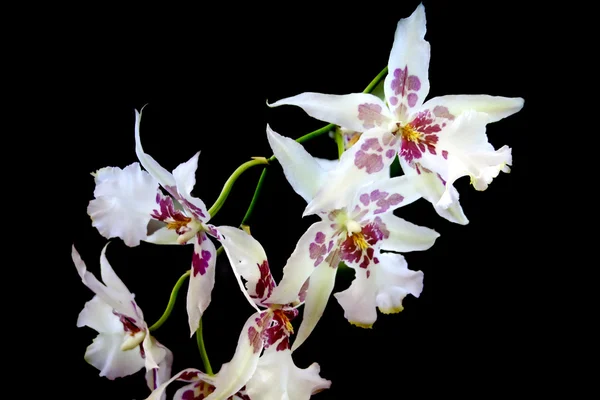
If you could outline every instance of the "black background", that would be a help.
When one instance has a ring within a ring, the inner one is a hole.
[[[292,2],[254,8],[212,3],[211,9],[141,5],[136,11],[104,7],[71,10],[54,24],[48,37],[41,33],[37,59],[44,65],[49,86],[37,103],[56,111],[47,120],[53,131],[41,140],[52,152],[53,175],[44,181],[56,195],[60,234],[47,234],[53,242],[51,307],[39,317],[51,330],[53,368],[59,376],[53,383],[66,398],[83,392],[86,399],[141,399],[148,395],[142,373],[112,381],[98,377],[98,371],[83,360],[84,351],[96,334],[91,328],[76,328],[77,315],[93,294],[81,282],[69,256],[73,242],[91,271],[99,274],[99,254],[106,241],[91,225],[86,210],[95,186],[89,173],[105,166],[124,166],[136,161],[134,149],[134,110],[146,105],[142,126],[144,149],[170,171],[201,149],[195,192],[210,207],[233,169],[253,156],[271,156],[264,129],[267,123],[281,135],[296,138],[323,125],[295,107],[268,109],[264,103],[307,91],[342,94],[361,91],[386,64],[398,19],[409,16],[420,2],[405,1],[394,4],[364,3],[352,8],[326,9]],[[380,316],[371,331],[351,326],[344,318],[342,309],[333,297],[313,334],[294,355],[298,367],[319,362],[322,376],[332,381],[331,388],[315,397],[321,399],[456,395],[471,397],[527,391],[534,360],[539,361],[539,349],[532,330],[538,322],[536,290],[541,283],[531,277],[539,269],[528,241],[536,234],[534,164],[535,143],[533,107],[537,31],[526,11],[509,2],[474,5],[461,2],[425,1],[428,28],[426,38],[432,46],[429,98],[447,94],[486,94],[525,98],[525,106],[520,113],[488,126],[488,139],[497,149],[505,144],[513,148],[513,173],[499,175],[485,192],[476,192],[465,177],[456,183],[469,224],[461,227],[439,217],[424,199],[395,212],[413,223],[434,228],[442,235],[430,250],[405,254],[411,269],[425,271],[424,291],[419,299],[407,297],[401,314]],[[150,324],[160,318],[176,279],[190,267],[191,247],[142,245],[129,249],[118,239],[111,242],[107,255],[115,270],[132,292]],[[306,203],[289,187],[277,163],[270,170],[250,225],[253,234],[265,248],[276,279],[300,236],[317,217],[300,218]],[[239,291],[225,256],[219,257],[212,303],[204,317],[206,346],[215,371],[232,357],[241,327],[251,310]],[[172,316],[154,335],[175,353],[173,372],[189,367],[203,368],[194,341],[188,333],[184,285]],[[261,170],[258,166],[242,175],[221,211],[211,222],[217,225],[238,225],[249,203]],[[315,156],[335,158],[336,146],[325,135],[304,145]],[[334,293],[347,288],[352,275],[339,274]]]

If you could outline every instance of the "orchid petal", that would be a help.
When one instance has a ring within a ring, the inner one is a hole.
[[[212,290],[214,286],[215,278],[216,250],[214,244],[202,231],[195,236],[194,245],[194,251],[192,261],[192,266],[187,295],[187,303],[188,321],[190,329],[190,337],[194,334],[199,325],[200,319],[210,303]]]
[[[144,240],[145,241],[151,243],[157,244],[176,245],[174,244],[181,245],[178,241],[179,235],[174,229],[170,229],[165,226],[155,231]],[[184,244],[190,244],[194,241],[189,241]]]
[[[306,294],[305,301],[303,318],[291,350],[294,351],[305,341],[312,332],[323,314],[335,283],[335,278],[337,270],[337,265],[331,265],[326,261],[316,267],[311,275]]]
[[[525,101],[521,98],[512,98],[496,96],[482,95],[446,95],[433,98],[424,103],[421,109],[437,110],[442,110],[449,115],[457,117],[466,111],[471,110],[488,114],[488,123],[496,122],[504,118],[516,113],[522,109]]]
[[[379,180],[389,178],[389,167],[396,156],[397,138],[388,132],[380,129],[372,129],[362,134],[357,143],[348,150],[343,153],[337,166],[328,173],[324,179],[326,184],[322,185],[315,197],[307,206],[304,212],[304,216],[346,207],[351,203],[358,188],[366,184]]]
[[[264,343],[263,337],[263,331],[270,325],[272,316],[270,312],[258,312],[251,315],[245,324],[239,337],[238,344],[233,358],[227,363],[223,364],[214,381],[215,391],[208,396],[205,400],[221,400],[233,395],[241,389],[249,380],[255,372]]]
[[[91,290],[105,303],[117,312],[130,318],[136,325],[142,321],[142,315],[141,311],[134,300],[134,295],[129,292],[126,287],[108,287],[99,281],[93,274],[88,271],[86,266],[74,246],[72,246],[72,259],[81,278],[83,283]],[[106,259],[103,260],[103,274],[110,276],[112,269]],[[103,253],[107,247],[105,246]]]
[[[409,18],[401,19],[398,23],[388,63],[388,74],[385,79],[384,87],[386,98],[391,109],[394,109],[397,116],[400,120],[405,120],[409,109],[419,109],[429,91],[428,71],[430,58],[430,45],[424,38],[426,31],[426,20],[424,7],[421,3]]]
[[[417,189],[414,180],[406,176],[402,176],[380,180],[364,186],[357,191],[353,201],[348,209],[365,215],[365,218],[371,218],[374,216],[392,212],[399,207],[405,206],[419,199],[421,195]]]
[[[306,281],[320,264],[323,263],[333,248],[333,239],[335,232],[331,225],[331,221],[322,221],[312,224],[299,240],[297,245],[283,269],[283,277],[278,286],[274,288],[272,295],[267,300],[273,304],[289,304],[297,301],[302,287]]]
[[[426,250],[432,247],[439,235],[435,230],[429,228],[416,225],[394,215],[390,213],[380,216],[381,220],[386,229],[388,234],[383,237],[381,243],[381,249],[391,251],[404,253],[406,252]]]
[[[94,339],[92,344],[87,348],[84,358],[89,363],[100,370],[100,376],[105,376],[109,379],[130,375],[140,370],[144,365],[144,360],[140,352],[139,347],[126,351],[122,351],[121,347],[126,335],[119,317],[113,313],[113,308],[101,300],[97,295],[85,305],[78,318],[77,325],[79,327],[86,325],[94,329],[99,332],[98,336]]]
[[[369,269],[355,268],[356,273],[354,281],[348,289],[334,295],[344,310],[344,316],[354,325],[365,328],[371,328],[377,317],[376,307],[380,307],[380,311],[387,313],[402,312],[402,300],[409,292],[418,298],[422,290],[423,272],[408,270],[403,256],[391,253],[377,254],[378,263],[370,265]]]
[[[380,312],[387,314],[399,312],[403,310],[402,301],[407,294],[411,294],[415,297],[419,297],[423,287],[423,271],[417,271],[409,270],[404,257],[400,254],[388,253],[383,253],[378,256],[380,262],[377,266],[376,277],[378,288],[376,299],[376,303]]]
[[[146,381],[148,386],[152,391],[156,389],[161,385],[169,380],[171,376],[171,370],[173,362],[173,353],[167,348],[158,342],[155,338],[151,337],[148,330],[143,346],[144,347],[146,358],[145,362],[146,370]],[[161,400],[166,400],[166,394],[161,397]],[[156,362],[156,367],[148,367]]]
[[[127,246],[137,246],[141,240],[145,239],[147,235],[147,226],[151,218],[152,213],[156,206],[155,200],[158,187],[158,182],[150,175],[141,169],[139,163],[133,163],[122,170],[117,167],[107,167],[98,171],[95,176],[96,186],[94,192],[95,199],[91,200],[88,206],[87,211],[92,220],[92,225],[97,228],[100,234],[107,238],[120,237]]]
[[[318,161],[307,152],[301,144],[289,138],[281,136],[267,125],[267,136],[269,144],[274,154],[280,163],[283,169],[286,178],[296,193],[303,197],[307,203],[311,201],[323,183],[326,174],[324,169],[320,166]]]
[[[195,174],[197,169],[198,159],[200,152],[197,152],[191,159],[184,163],[182,163],[173,171],[173,175],[176,185],[176,189],[179,195],[178,201],[181,201],[185,208],[189,210],[196,218],[202,221],[207,222],[209,218],[207,216],[209,215],[206,207],[204,203],[201,199],[192,196],[191,194],[196,182]]]
[[[245,290],[249,296],[260,305],[271,294],[275,284],[274,280],[272,276],[264,249],[257,240],[243,230],[229,226],[222,226],[218,228],[223,237],[221,243],[228,257],[232,267],[237,270],[238,274],[246,280]]]
[[[465,225],[469,222],[459,202],[459,192],[451,185],[446,189],[445,182],[439,174],[421,168],[417,169],[409,166],[403,158],[400,158],[400,163],[406,176],[411,176],[417,189],[424,199],[430,202],[433,206],[436,212],[442,217],[450,221],[458,224]],[[446,208],[439,206],[438,203],[442,196],[447,189],[452,203]]]
[[[339,161],[338,159],[332,160],[314,157],[314,159],[321,168],[323,171],[327,172],[332,170],[338,165]]]
[[[182,387],[176,391],[173,397],[173,400],[202,400],[207,396],[214,391],[214,386],[211,384],[201,380],[197,381],[189,384]]]
[[[376,126],[387,126],[391,120],[389,112],[384,102],[375,96],[370,94],[358,93],[343,95],[333,95],[310,92],[306,92],[295,96],[283,99],[269,105],[271,107],[275,107],[283,105],[294,105],[302,108],[306,113],[312,117],[322,121],[332,123],[356,131],[363,132]]]
[[[149,155],[144,152],[141,144],[140,135],[140,126],[142,113],[135,110],[135,141],[136,145],[135,150],[137,157],[141,164],[167,191],[172,192],[167,188],[175,188],[176,184],[175,179],[172,174],[165,169]]]
[[[181,371],[172,377],[167,381],[161,384],[158,388],[154,390],[146,400],[160,400],[164,399],[165,392],[167,387],[174,381],[193,382],[198,382],[202,381],[210,384],[214,383],[214,378],[196,369],[189,368]]]
[[[255,373],[248,382],[246,386],[247,393],[251,399],[272,400],[279,400],[283,399],[292,400],[308,400],[312,395],[330,387],[331,381],[321,378],[319,374],[320,368],[318,364],[314,363],[305,369],[298,368],[293,361],[291,351],[288,349],[281,351],[277,351],[272,348],[267,349],[259,361]]]

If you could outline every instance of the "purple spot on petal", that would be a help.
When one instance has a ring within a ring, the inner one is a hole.
[[[381,155],[375,154],[368,154],[361,150],[359,150],[355,155],[354,164],[360,169],[365,168],[367,173],[370,174],[378,172],[382,170],[384,166]]]
[[[365,103],[358,106],[358,119],[362,120],[364,128],[368,129],[372,128],[376,125],[381,125],[385,117],[381,114],[382,108],[379,104]]]
[[[369,195],[365,193],[364,193],[360,195],[360,201],[364,204],[362,205],[366,206],[368,205],[370,200],[369,199]]]
[[[323,244],[325,240],[325,236],[323,232],[317,232],[316,236],[315,237],[315,242],[319,244]]]
[[[393,96],[390,99],[390,104],[393,106],[397,105],[398,101],[397,97]]]
[[[388,149],[386,152],[386,157],[389,158],[393,158],[396,153],[394,149]]]
[[[413,107],[416,105],[418,98],[417,94],[413,93],[409,93],[411,94],[408,94],[407,99],[409,107]]]
[[[418,91],[421,87],[421,83],[419,78],[417,76],[413,75],[412,75],[408,77],[408,90],[414,91]]]
[[[447,159],[448,155],[448,151],[444,150],[443,149],[442,154],[443,158],[446,159]]]

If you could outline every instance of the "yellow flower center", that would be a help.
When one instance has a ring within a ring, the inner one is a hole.
[[[291,333],[294,333],[293,327],[290,320],[289,319],[281,309],[276,309],[275,311],[274,309],[274,314],[278,315],[280,319],[285,325],[286,330]]]
[[[403,126],[398,126],[400,132],[402,136],[405,140],[414,142],[415,143],[419,143],[419,142],[421,138],[421,133],[414,129],[410,124],[407,124]]]
[[[177,230],[184,227],[188,225],[188,223],[192,220],[191,218],[182,216],[180,220],[176,220],[167,223],[167,227],[168,229]]]
[[[361,232],[357,232],[352,234],[353,240],[356,246],[360,248],[362,251],[366,250],[369,246],[368,242],[365,240],[364,236]]]

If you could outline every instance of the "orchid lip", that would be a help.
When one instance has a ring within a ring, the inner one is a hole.
[[[121,346],[121,350],[124,351],[132,350],[142,343],[146,336],[146,332],[145,330],[141,330],[131,335],[127,335],[124,341]]]

